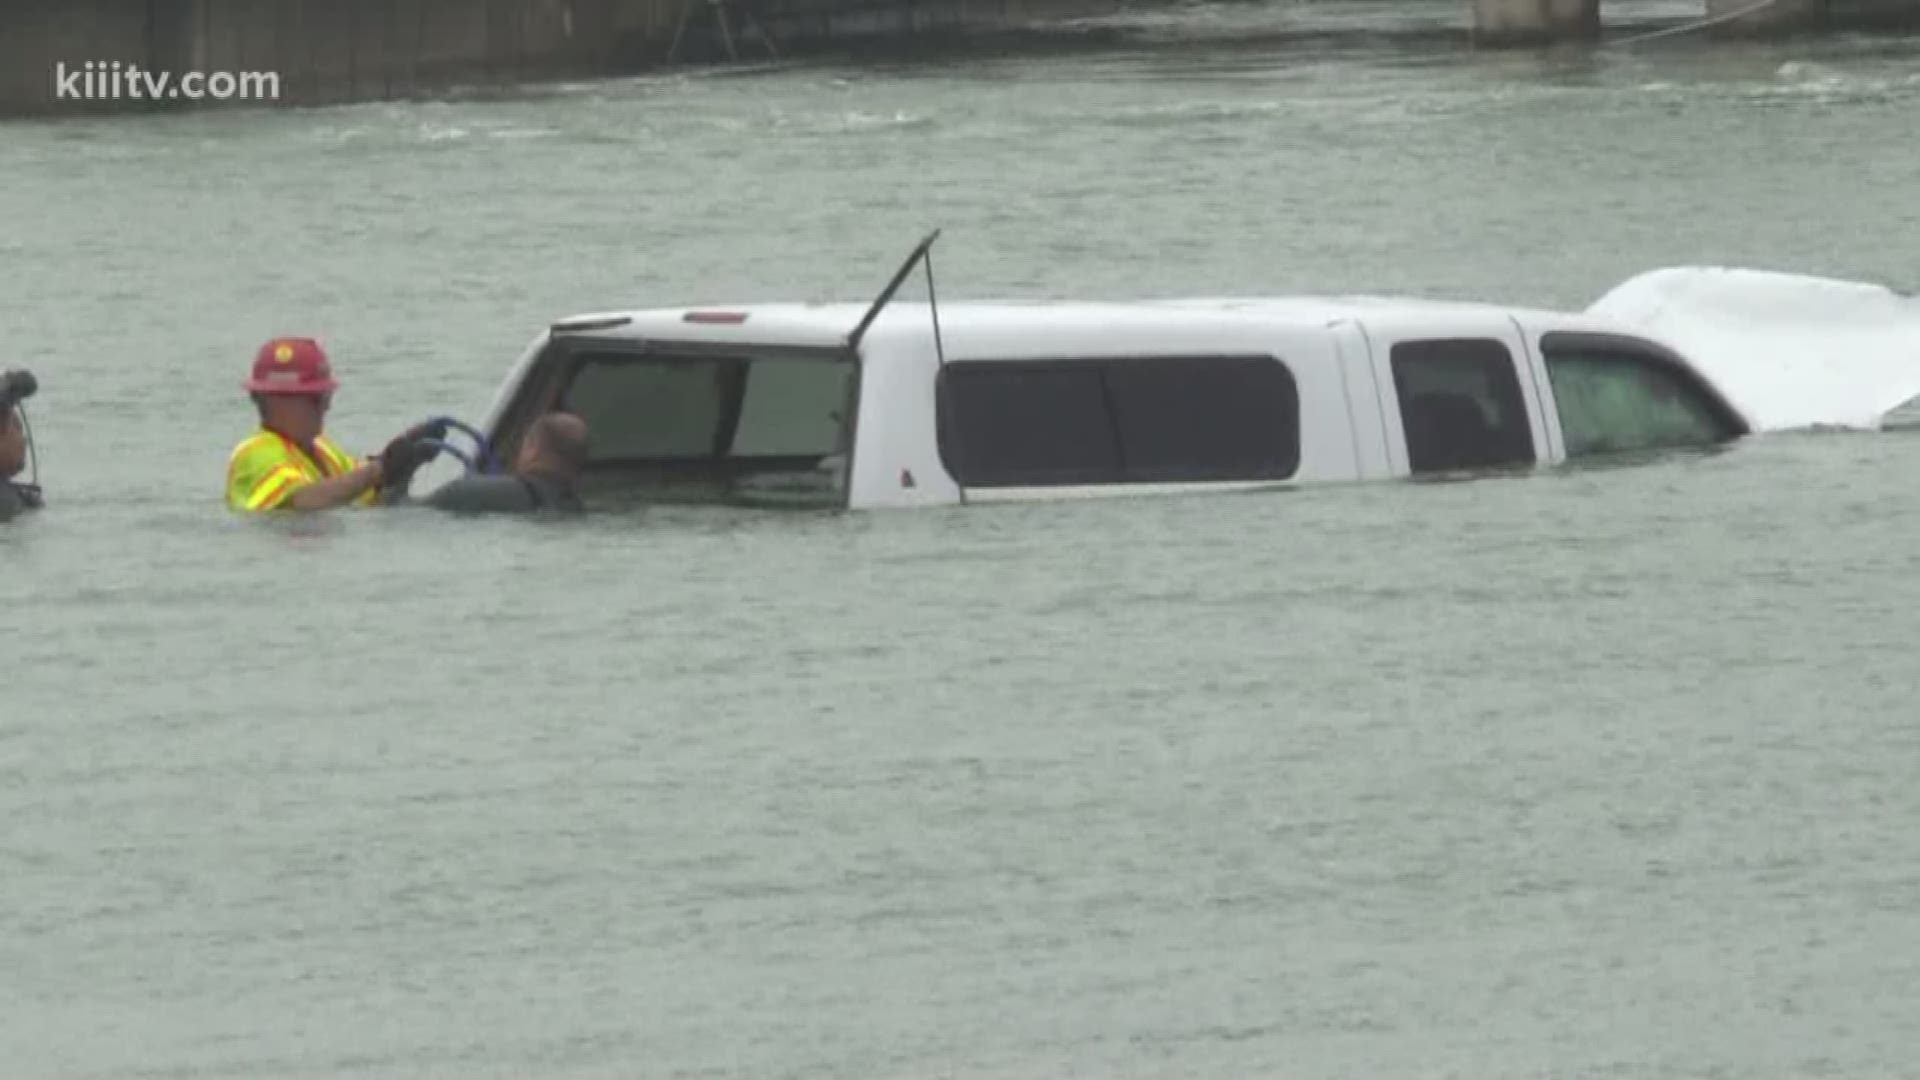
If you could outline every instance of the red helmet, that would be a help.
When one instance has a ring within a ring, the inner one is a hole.
[[[330,393],[337,388],[326,353],[315,340],[304,338],[278,338],[268,342],[260,348],[253,363],[250,379],[243,385],[245,389],[254,393],[277,394],[319,395]]]

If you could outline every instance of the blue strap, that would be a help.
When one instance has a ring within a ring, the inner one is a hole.
[[[438,452],[445,452],[455,457],[465,465],[467,472],[471,473],[476,471],[474,458],[466,451],[444,440],[432,439],[423,440],[423,444],[433,448]]]
[[[460,431],[473,440],[476,448],[475,460],[469,458],[469,468],[486,474],[499,471],[490,444],[484,435],[475,428],[454,417],[444,416],[435,418],[432,422],[438,425],[444,425],[447,429]]]

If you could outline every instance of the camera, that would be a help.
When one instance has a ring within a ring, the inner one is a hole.
[[[4,411],[33,396],[38,387],[37,381],[31,372],[23,370],[11,370],[0,375],[0,411]]]

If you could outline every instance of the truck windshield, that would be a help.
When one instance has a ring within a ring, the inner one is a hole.
[[[842,357],[685,356],[588,352],[577,357],[559,399],[562,406],[582,416],[589,425],[591,447],[585,486],[653,500],[828,503],[842,501],[843,487],[835,466],[844,454],[853,363]]]

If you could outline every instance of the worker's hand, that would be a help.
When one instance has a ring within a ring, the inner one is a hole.
[[[443,419],[423,422],[407,429],[395,441],[415,441],[423,439],[445,440],[450,430],[450,423]]]
[[[439,447],[429,444],[429,436],[414,435],[410,432],[395,439],[384,448],[378,458],[382,467],[382,488],[405,490],[416,471],[438,454]]]

